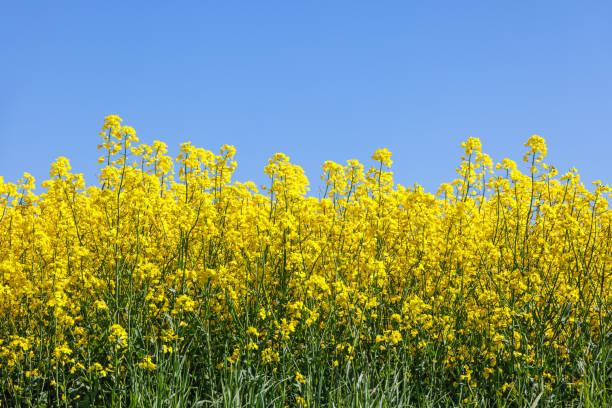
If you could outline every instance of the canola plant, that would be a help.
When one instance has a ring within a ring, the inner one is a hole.
[[[393,384],[407,403],[418,405],[423,395],[438,396],[448,404],[521,406],[534,396],[550,404],[581,401],[596,377],[605,392],[610,385],[612,351],[612,215],[607,205],[612,189],[599,181],[587,189],[575,169],[559,176],[556,168],[545,163],[546,141],[537,135],[528,139],[524,173],[510,158],[495,164],[475,137],[465,141],[457,178],[430,195],[419,186],[404,187],[393,182],[390,151],[376,150],[371,169],[352,159],[343,165],[328,161],[323,166],[320,198],[308,195],[309,183],[302,169],[278,152],[264,169],[270,181],[266,187],[232,181],[235,148],[224,145],[219,154],[184,143],[177,158],[168,157],[165,143],[139,144],[134,130],[115,115],[107,116],[101,132],[99,184],[88,187],[80,174],[73,173],[66,157],[56,160],[38,195],[33,177],[26,173],[16,184],[0,181],[0,405],[9,406],[137,406],[137,395],[180,389],[186,402],[201,399],[212,407],[242,372],[271,381],[286,406],[323,406],[340,397],[366,372],[375,394],[385,392],[378,384]]]

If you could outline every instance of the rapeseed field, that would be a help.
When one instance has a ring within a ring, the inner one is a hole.
[[[544,139],[535,135],[528,139],[523,164],[505,158],[497,164],[484,152],[478,139],[470,138],[463,144],[456,179],[442,185],[434,195],[418,185],[407,187],[393,183],[391,152],[385,149],[375,151],[371,168],[351,159],[345,164],[323,163],[320,195],[309,191],[309,181],[301,168],[278,152],[264,169],[270,181],[265,187],[232,181],[235,148],[225,145],[216,153],[184,143],[177,158],[168,157],[165,143],[139,144],[135,130],[114,115],[106,117],[100,136],[99,183],[89,186],[62,156],[54,164],[38,195],[33,177],[26,173],[16,184],[0,181],[0,407],[418,407],[422,406],[505,407],[612,406],[612,216],[609,205],[612,189],[599,181],[585,186],[575,168],[563,174],[545,162],[547,151]]]

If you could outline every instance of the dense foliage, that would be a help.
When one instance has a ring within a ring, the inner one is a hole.
[[[34,178],[27,173],[16,185],[0,181],[0,399],[2,406],[414,406],[462,405],[467,406],[612,405],[612,231],[608,199],[612,189],[598,181],[589,191],[575,170],[559,176],[555,168],[544,163],[545,140],[533,135],[527,143],[525,174],[508,158],[495,165],[474,137],[465,142],[457,179],[441,186],[434,196],[420,188],[395,185],[389,170],[391,153],[383,148],[372,156],[375,166],[366,171],[360,162],[324,163],[320,199],[308,195],[308,181],[301,169],[278,152],[264,169],[271,182],[259,192],[255,184],[232,182],[234,147],[224,145],[218,155],[185,142],[176,160],[167,156],[165,144],[137,145],[135,131],[113,115],[106,117],[102,133],[99,185],[87,187],[81,174],[73,174],[67,158],[56,160],[40,195],[35,194]]]

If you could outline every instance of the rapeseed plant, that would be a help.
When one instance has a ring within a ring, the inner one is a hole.
[[[394,183],[390,151],[381,148],[371,157],[376,164],[368,169],[354,159],[343,165],[327,161],[323,166],[321,197],[308,196],[309,182],[302,169],[278,152],[264,169],[271,182],[260,191],[253,182],[233,182],[235,148],[224,144],[219,154],[184,143],[173,161],[164,143],[138,144],[137,132],[112,114],[102,124],[99,184],[88,187],[63,156],[51,165],[50,178],[42,183],[45,192],[36,195],[34,178],[26,173],[16,184],[0,181],[0,402],[10,406],[224,406],[380,406],[463,405],[468,406],[579,405],[604,406],[610,404],[612,345],[612,215],[607,205],[612,189],[598,180],[591,192],[574,169],[560,176],[556,168],[543,162],[547,154],[545,139],[535,135],[526,142],[526,174],[509,158],[495,164],[475,137],[467,139],[455,179],[431,195],[417,184],[407,187]]]

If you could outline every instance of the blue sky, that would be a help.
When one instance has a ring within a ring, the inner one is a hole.
[[[305,169],[316,194],[321,166],[326,159],[342,162],[355,157],[369,166],[371,153],[380,146],[392,150],[396,183],[407,185],[417,182],[434,193],[440,183],[453,180],[461,151],[459,144],[470,136],[480,137],[485,151],[498,161],[506,157],[521,161],[525,142],[533,133],[547,138],[550,163],[565,171],[575,165],[586,183],[598,179],[612,184],[612,40],[612,2],[540,1],[487,2],[455,1],[284,1],[110,2],[7,2],[0,16],[1,53],[0,78],[0,176],[14,182],[27,170],[40,182],[48,177],[49,166],[59,155],[70,158],[74,171],[84,173],[87,183],[95,183],[98,135],[104,116],[113,113],[125,118],[123,123],[134,127],[142,142],[165,141],[175,156],[182,141],[216,151],[223,143],[237,146],[238,180],[265,183],[263,168],[274,152],[284,152]]]

